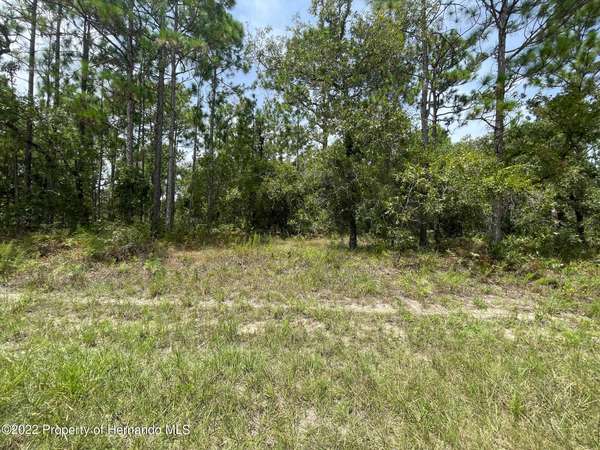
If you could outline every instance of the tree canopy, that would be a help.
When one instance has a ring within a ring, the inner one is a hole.
[[[418,0],[372,1],[366,10],[358,10],[351,0],[312,0],[310,21],[295,20],[283,36],[267,31],[250,34],[233,15],[234,0],[20,0],[0,6],[0,227],[5,235],[45,227],[93,227],[116,221],[148,227],[154,235],[203,235],[225,230],[250,233],[313,234],[339,233],[349,237],[349,248],[356,249],[362,237],[397,247],[444,247],[459,239],[482,240],[492,252],[527,251],[556,255],[571,255],[597,251],[600,245],[600,41],[598,0]],[[475,121],[488,132],[477,139],[453,140],[453,129],[467,120]],[[253,83],[242,82],[239,73],[257,74]]]

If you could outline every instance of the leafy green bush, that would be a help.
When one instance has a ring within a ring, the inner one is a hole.
[[[72,239],[76,244],[81,246],[86,257],[93,260],[103,261],[110,260],[119,261],[149,253],[153,248],[151,236],[149,228],[143,225],[130,226],[114,225],[108,228],[95,233],[88,231],[79,231]]]
[[[68,247],[67,241],[69,234],[68,229],[52,228],[47,228],[28,235],[23,239],[22,244],[27,253],[33,256],[39,256],[44,257],[52,255]]]
[[[123,220],[130,222],[135,217],[139,217],[145,209],[149,209],[151,202],[151,186],[139,168],[135,167],[124,167],[119,170],[119,174],[116,181],[114,196],[114,206],[119,217]]]

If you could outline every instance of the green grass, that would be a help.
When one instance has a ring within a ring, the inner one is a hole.
[[[540,277],[528,277],[529,267],[515,273],[464,262],[452,256],[361,251],[352,253],[324,240],[253,241],[245,244],[191,250],[170,248],[148,257],[139,256],[113,263],[89,258],[76,244],[41,257],[20,258],[12,265],[7,287],[1,289],[2,325],[0,332],[0,423],[76,426],[126,425],[143,426],[190,425],[188,436],[106,436],[0,435],[0,448],[344,448],[598,448],[600,444],[600,320],[598,308],[600,268],[589,262],[537,267]],[[543,278],[557,282],[535,282]]]

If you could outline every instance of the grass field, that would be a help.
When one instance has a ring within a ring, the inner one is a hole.
[[[511,271],[480,261],[476,255],[403,254],[366,248],[352,253],[327,240],[274,240],[264,243],[190,249],[165,246],[151,257],[116,262],[91,260],[75,245],[67,245],[37,257],[22,258],[8,274],[0,291],[0,424],[79,426],[161,426],[159,435],[72,435],[3,433],[0,437],[0,448],[190,448],[515,448],[600,448],[600,267],[597,262],[531,261]],[[166,425],[190,426],[188,435],[166,434]]]

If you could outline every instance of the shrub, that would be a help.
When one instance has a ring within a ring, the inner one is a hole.
[[[120,226],[116,225],[95,233],[87,231],[80,231],[73,237],[74,241],[82,247],[86,257],[93,260],[104,261],[108,260],[121,261],[136,256],[140,256],[148,253],[153,249],[150,231],[148,227],[144,225],[128,226]]]

